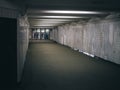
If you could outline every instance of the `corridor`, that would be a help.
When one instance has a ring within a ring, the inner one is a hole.
[[[0,90],[120,90],[120,4],[120,0],[0,0],[0,16],[1,44],[0,48],[1,53],[0,68]]]
[[[23,76],[21,84],[18,89],[19,90],[120,90],[120,84],[119,86],[120,80],[120,66],[113,63],[108,62],[100,59],[98,58],[93,58],[85,55],[66,46],[64,46],[52,41],[47,41],[43,40],[39,42],[35,42],[35,41],[30,43],[29,48],[27,54],[25,65],[23,73]]]

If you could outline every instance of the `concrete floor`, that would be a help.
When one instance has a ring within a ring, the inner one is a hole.
[[[63,46],[51,41],[47,42],[42,41],[35,43],[35,41],[31,43],[30,43],[27,55],[27,59],[25,65],[22,81],[21,85],[19,86],[18,90],[120,90],[120,66],[106,61],[89,57],[71,49],[69,47]]]

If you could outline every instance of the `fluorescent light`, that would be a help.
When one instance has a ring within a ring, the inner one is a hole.
[[[37,17],[46,18],[82,18],[84,17],[72,16],[39,16]]]
[[[58,26],[60,24],[31,24],[31,26]]]
[[[44,33],[46,31],[42,30],[40,31]]]
[[[50,20],[46,21],[48,20],[43,21],[39,20],[31,20],[30,22],[34,23],[35,22],[44,23],[48,22],[46,23],[60,23],[69,22],[73,20],[65,21],[56,21],[58,20],[54,21]]]
[[[37,29],[37,32],[40,32],[40,29]]]
[[[49,32],[49,29],[46,29],[46,32]]]
[[[52,10],[47,10],[45,11],[41,11],[44,13],[53,13],[66,14],[102,14],[104,12],[100,12],[90,11],[66,11],[58,10],[60,11]]]
[[[68,19],[28,19],[31,21],[51,21],[49,22],[54,21],[72,21]]]

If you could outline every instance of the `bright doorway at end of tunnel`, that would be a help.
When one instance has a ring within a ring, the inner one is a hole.
[[[30,32],[30,39],[35,40],[49,40],[50,38],[50,29],[46,28],[39,28],[35,29],[37,28],[32,28]]]

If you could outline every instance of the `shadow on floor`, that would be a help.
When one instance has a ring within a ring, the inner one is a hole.
[[[53,42],[49,43],[40,42],[38,43],[30,43],[26,59],[22,82],[19,87],[18,90],[120,90],[120,66],[112,63],[106,63],[106,61],[95,59],[97,58],[92,58],[85,55],[81,53],[75,51],[69,48],[58,44]]]

